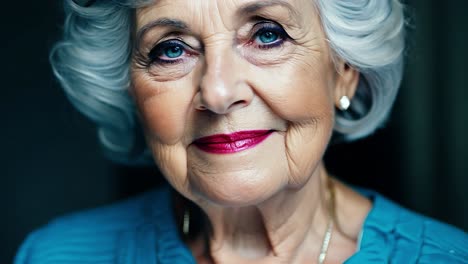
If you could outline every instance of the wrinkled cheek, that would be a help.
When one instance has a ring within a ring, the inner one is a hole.
[[[285,140],[286,154],[290,170],[289,181],[292,186],[299,187],[305,184],[320,163],[329,141],[333,130],[334,118],[334,107],[331,89],[326,79],[320,74],[312,72],[308,74],[289,74],[296,77],[291,80],[280,80],[270,86],[269,92],[265,92],[263,97],[272,108],[277,115],[288,122],[288,126],[285,135]]]
[[[278,116],[290,122],[304,124],[319,119],[329,118],[334,114],[332,89],[328,81],[327,72],[311,69],[297,69],[297,67],[289,67],[282,71],[268,71],[263,74],[267,75],[263,79],[268,79],[268,85],[258,85],[257,91],[263,99],[272,109]],[[275,78],[265,78],[270,76],[275,76]]]
[[[155,98],[146,102],[142,108],[142,115],[145,127],[146,134],[151,140],[155,139],[163,142],[167,144],[172,144],[176,143],[181,136],[183,132],[183,126],[184,120],[177,112],[173,111],[172,106],[169,102],[163,100],[159,100],[159,98]]]
[[[326,118],[313,121],[306,124],[290,123],[285,137],[286,153],[290,170],[290,180],[291,186],[299,187],[306,183],[321,162],[331,136],[332,126],[331,116],[330,119]]]
[[[175,86],[140,86],[136,83],[133,92],[145,133],[147,143],[152,152],[152,155],[156,164],[170,184],[180,192],[187,195],[188,193],[186,185],[187,180],[187,158],[185,137],[187,114],[190,110],[192,100],[190,90]]]
[[[294,164],[292,171],[293,178],[295,178],[297,182],[300,182],[299,178],[303,175],[315,169],[318,164],[322,159],[331,136],[332,128],[331,121],[326,119],[322,119],[314,122],[303,125],[292,123],[288,128],[286,139],[286,146],[288,158],[290,159],[290,164]]]
[[[147,142],[153,154],[154,161],[170,184],[181,193],[187,195],[188,193],[186,184],[187,180],[187,158],[186,145],[183,141],[186,122],[185,113],[185,109],[187,109],[187,105],[180,96],[178,100],[174,100],[171,95],[158,95],[147,101],[142,107],[142,117],[144,120],[146,128],[146,134]]]
[[[144,99],[138,106],[145,130],[146,135],[149,140],[157,140],[164,144],[172,145],[177,143],[183,139],[186,123],[187,112],[191,104],[191,98],[179,92],[174,91],[160,94],[156,94]]]
[[[282,115],[286,117],[289,121],[286,137],[286,144],[287,154],[292,170],[292,181],[299,186],[303,184],[310,172],[314,171],[321,160],[326,149],[332,133],[334,121],[334,107],[326,90],[323,86],[318,89],[310,86],[310,90],[299,95],[291,95],[291,104],[287,109],[283,110]]]
[[[333,106],[330,102],[328,97],[321,91],[316,92],[314,93],[309,91],[302,93],[292,93],[287,96],[288,100],[288,104],[284,107],[278,108],[277,111],[281,116],[291,122],[301,124],[305,124],[315,122],[319,120],[328,119],[332,118],[333,112]]]
[[[180,144],[170,145],[163,145],[157,142],[150,143],[150,147],[152,151],[154,160],[156,164],[162,173],[168,181],[178,192],[187,196],[190,192],[187,185],[187,154],[184,146]]]

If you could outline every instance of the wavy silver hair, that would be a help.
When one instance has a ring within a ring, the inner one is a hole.
[[[64,38],[52,48],[50,59],[54,73],[60,82],[72,104],[80,111],[96,123],[98,128],[98,136],[108,157],[116,161],[132,164],[137,163],[147,163],[150,159],[135,113],[136,109],[128,91],[130,86],[130,65],[133,47],[132,32],[134,24],[135,9],[155,0],[117,0],[95,1],[91,6],[85,7],[78,5],[72,0],[65,0],[65,11]],[[315,2],[321,18],[322,24],[335,58],[340,58],[359,71],[361,75],[357,90],[350,107],[347,111],[337,111],[335,127],[335,134],[339,134],[345,140],[354,140],[368,135],[384,123],[392,107],[402,78],[405,43],[405,24],[403,5],[397,0],[310,0]]]

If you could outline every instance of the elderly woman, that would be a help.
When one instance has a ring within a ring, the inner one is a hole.
[[[111,159],[128,163],[155,163],[169,184],[135,198],[106,207],[63,217],[30,235],[17,254],[16,263],[355,263],[468,263],[467,235],[456,229],[402,208],[374,192],[350,188],[330,176],[321,159],[332,137],[342,140],[353,140],[370,134],[384,121],[392,105],[401,80],[405,26],[402,4],[397,0],[263,0],[116,0],[78,1],[66,0],[65,39],[56,45],[50,56],[54,70],[72,104],[98,124],[99,138]]]

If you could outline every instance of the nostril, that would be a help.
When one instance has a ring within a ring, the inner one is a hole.
[[[239,100],[235,102],[230,105],[228,109],[230,111],[240,108],[241,108],[247,105],[247,101],[243,100]]]
[[[242,105],[246,103],[246,101],[244,100],[240,100],[235,102],[231,105],[233,106],[238,105]]]

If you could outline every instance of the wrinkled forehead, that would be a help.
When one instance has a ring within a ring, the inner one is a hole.
[[[206,30],[220,30],[222,29],[233,30],[246,19],[253,16],[263,17],[264,16],[273,19],[279,19],[297,25],[302,23],[304,19],[311,18],[315,13],[312,0],[262,0],[264,1],[253,0],[159,0],[148,6],[138,9],[136,15],[137,23],[136,28],[140,29],[146,25],[156,20],[177,21],[183,22],[183,26],[190,25],[191,28],[196,28]]]

